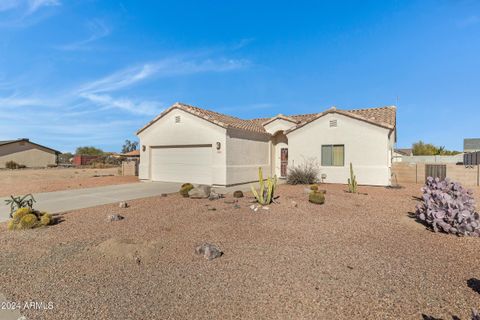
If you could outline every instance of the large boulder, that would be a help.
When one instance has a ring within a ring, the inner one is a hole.
[[[199,186],[195,187],[188,192],[188,196],[191,198],[195,199],[199,199],[208,198],[210,195],[211,191],[211,187],[207,185],[197,185]]]

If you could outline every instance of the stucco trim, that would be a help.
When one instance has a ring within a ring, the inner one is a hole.
[[[168,148],[185,148],[202,147],[212,147],[212,144],[191,144],[187,145],[165,145],[151,146],[149,147],[153,149]]]
[[[388,129],[389,129],[394,132],[395,127],[386,123],[373,121],[367,118],[347,112],[348,111],[338,110],[336,108],[333,108],[321,113],[309,120],[296,126],[296,127],[289,129],[285,131],[285,134],[288,134],[307,125],[328,114],[336,113],[353,119],[369,123],[370,124]]]
[[[287,116],[285,116],[282,114],[278,114],[277,116],[273,117],[270,119],[262,123],[263,126],[265,126],[272,122],[276,121],[277,119],[281,119],[287,121],[297,124],[301,122]]]

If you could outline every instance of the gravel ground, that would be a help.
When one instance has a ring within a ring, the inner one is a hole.
[[[466,320],[472,307],[480,307],[479,280],[480,239],[458,237],[430,232],[407,215],[414,209],[419,191],[418,185],[398,190],[370,187],[359,188],[364,194],[353,195],[344,192],[345,186],[327,184],[327,203],[321,206],[307,203],[303,186],[281,185],[279,203],[254,213],[249,207],[249,199],[240,199],[238,208],[222,199],[217,201],[184,199],[177,195],[132,201],[128,209],[119,209],[117,205],[109,205],[67,213],[60,224],[43,229],[0,233],[0,292],[11,300],[54,302],[53,310],[22,310],[27,319],[330,319],[422,319],[422,315],[446,319],[456,316]],[[194,254],[195,245],[208,242],[218,245],[225,253],[221,258],[208,261]],[[125,220],[108,223],[105,218],[114,212],[125,216]],[[292,207],[291,200],[298,202],[298,207]]]
[[[138,177],[126,177],[117,175],[119,168],[96,169],[64,168],[48,168],[46,169],[33,169],[11,170],[0,170],[0,197],[8,196],[12,194],[17,195],[21,194],[47,192],[64,190],[102,186],[138,182]]]

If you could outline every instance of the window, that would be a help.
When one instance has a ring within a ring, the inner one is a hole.
[[[336,119],[334,120],[330,120],[330,127],[337,127],[337,120]]]
[[[344,145],[322,145],[321,165],[324,166],[344,166]]]
[[[175,116],[175,123],[180,123],[181,121],[181,117],[179,116]]]

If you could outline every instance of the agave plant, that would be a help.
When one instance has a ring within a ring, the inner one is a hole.
[[[475,211],[475,202],[471,190],[464,189],[460,184],[449,180],[448,178],[442,181],[437,178],[428,177],[425,186],[421,189],[423,193],[423,204],[417,205],[416,212],[417,218],[423,221],[436,232],[441,231],[458,235],[473,236],[480,236],[480,217],[479,213]]]
[[[257,191],[252,185],[251,188],[252,192],[254,195],[257,201],[260,205],[266,205],[270,204],[273,200],[277,182],[277,178],[275,175],[272,179],[272,177],[267,178],[266,186],[263,177],[262,170],[263,169],[259,168],[259,179],[260,189],[257,193]]]

